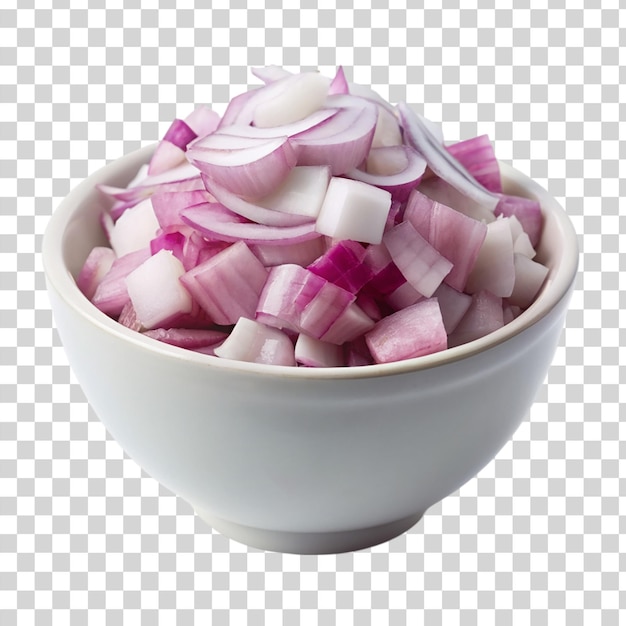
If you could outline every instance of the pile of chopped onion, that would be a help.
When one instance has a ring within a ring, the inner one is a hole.
[[[542,212],[536,201],[503,194],[498,163],[489,139],[484,135],[446,146],[440,128],[402,103],[394,107],[369,88],[348,83],[341,67],[332,79],[315,72],[293,73],[274,66],[252,70],[264,85],[234,97],[222,116],[202,105],[183,120],[174,120],[150,160],[126,188],[99,187],[113,202],[101,219],[111,247],[94,247],[76,280],[79,287],[96,307],[122,324],[155,340],[219,358],[278,365],[313,367],[360,366],[414,358],[470,342],[503,327],[534,302],[549,270],[533,259],[542,231]]]

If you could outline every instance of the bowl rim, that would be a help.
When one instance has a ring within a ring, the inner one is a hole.
[[[125,178],[130,181],[129,172],[134,174],[137,169],[129,169],[147,162],[157,144],[152,144],[130,152],[99,169],[73,188],[51,215],[43,236],[41,257],[48,288],[53,288],[69,307],[101,330],[133,344],[138,348],[178,361],[182,360],[203,367],[275,378],[320,379],[361,379],[404,374],[438,367],[466,359],[500,345],[523,332],[547,316],[570,292],[578,270],[579,250],[577,234],[569,217],[557,200],[535,181],[505,162],[499,161],[502,177],[507,183],[524,189],[527,194],[540,202],[543,212],[549,212],[554,218],[556,227],[564,243],[562,257],[556,270],[552,270],[537,299],[516,318],[501,328],[476,340],[432,354],[394,362],[351,367],[328,367],[312,368],[262,364],[223,359],[170,345],[150,338],[125,327],[96,308],[79,290],[63,258],[63,246],[64,234],[75,213],[96,190],[96,185],[115,179]]]

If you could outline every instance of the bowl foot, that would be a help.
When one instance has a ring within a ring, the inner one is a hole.
[[[196,508],[195,512],[204,522],[224,535],[248,546],[268,551],[299,554],[333,554],[369,548],[388,541],[404,533],[421,520],[423,512],[399,520],[376,526],[347,531],[329,532],[304,532],[274,531],[246,526],[217,517],[210,513]]]

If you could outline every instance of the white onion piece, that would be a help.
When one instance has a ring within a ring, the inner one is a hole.
[[[511,295],[515,281],[515,276],[513,243],[508,218],[500,218],[487,225],[487,233],[465,287],[465,291],[470,294],[486,289],[496,296],[507,297]]]
[[[109,240],[112,247],[118,257],[149,246],[151,240],[155,237],[160,225],[155,214],[150,198],[147,198],[136,205],[126,210],[118,219],[110,233]]]
[[[485,290],[472,294],[472,301],[467,311],[453,332],[448,337],[449,348],[461,345],[480,338],[502,327],[504,322],[502,299]]]
[[[220,122],[220,116],[206,105],[202,105],[195,108],[184,120],[189,127],[193,130],[198,137],[203,137],[214,131],[218,126]]]
[[[362,182],[348,179],[332,177],[326,195],[316,223],[316,231],[328,236],[341,239],[350,239],[360,242],[377,244],[381,242],[387,218],[391,205],[391,194],[387,191],[373,187]]]
[[[522,232],[515,238],[513,246],[514,253],[522,254],[530,259],[532,259],[536,256],[536,252],[531,243],[528,235],[526,232]]]
[[[378,115],[376,127],[372,143],[372,147],[377,148],[387,146],[399,146],[403,144],[402,132],[396,116],[386,107],[378,106]]]
[[[514,256],[515,280],[514,288],[508,300],[510,304],[518,306],[525,309],[531,305],[543,284],[548,274],[548,267],[530,259],[526,255],[516,253]]]
[[[268,194],[282,183],[297,161],[296,151],[287,137],[268,139],[237,138],[216,134],[212,134],[198,142],[194,142],[187,150],[187,157],[197,168],[218,185],[244,198],[258,198]],[[246,144],[243,148],[231,147],[242,142]]]
[[[295,122],[304,118],[323,106],[329,89],[330,81],[327,77],[315,72],[307,72],[283,79],[286,83],[285,88],[275,93],[271,97],[258,102],[255,107],[252,116],[252,121],[255,126],[262,127],[272,127]],[[269,86],[278,84],[282,81],[277,81]]]
[[[126,283],[129,297],[135,310],[137,318],[145,329],[150,329],[165,325],[180,314],[189,313],[192,308],[192,297],[179,280],[184,273],[183,265],[170,251],[162,250],[146,260],[126,277]]]
[[[454,157],[449,153],[432,132],[431,127],[424,118],[408,107],[406,103],[401,102],[397,105],[404,134],[405,141],[423,155],[432,171],[459,191],[469,198],[493,211],[497,205],[500,199],[499,195],[490,192],[480,185]]]
[[[408,146],[391,146],[387,147],[371,148],[367,160],[367,171],[356,168],[346,173],[347,178],[361,181],[388,191],[392,194],[393,198],[402,202],[407,199],[410,193],[419,182],[426,168],[426,161],[414,150]]]
[[[296,362],[294,354],[294,347],[288,335],[278,329],[268,327],[261,323],[254,320],[242,317],[237,322],[229,335],[222,344],[214,348],[214,354],[220,358],[274,365],[295,366]]]
[[[295,226],[275,227],[250,222],[218,203],[204,203],[182,210],[181,215],[182,221],[191,226],[210,239],[234,242],[241,240],[249,244],[262,244],[271,243],[275,245],[286,245],[309,240],[321,236],[315,229],[315,222],[309,222]]]
[[[273,81],[261,87],[247,91],[237,96],[230,101],[220,123],[220,128],[232,125],[253,125],[262,127],[283,125],[301,120],[323,106],[331,80],[317,73],[309,72],[289,76]]]
[[[221,187],[218,183],[203,175],[203,179],[208,192],[215,197],[215,199],[231,211],[253,222],[269,226],[277,226],[281,227],[298,225],[311,222],[316,218],[304,215],[275,210],[259,205],[258,201],[254,203],[246,200],[237,194],[225,188]]]
[[[447,348],[447,337],[439,306],[436,298],[429,298],[420,301],[413,305],[396,312],[377,322],[373,329],[365,335],[366,342],[372,356],[377,363],[384,363],[403,360],[437,352]]]
[[[91,301],[99,309],[104,313],[113,317],[118,317],[129,299],[126,281],[126,277],[142,263],[150,257],[150,249],[146,248],[128,254],[115,260],[108,271],[99,283]]]
[[[465,293],[458,291],[444,282],[442,282],[433,295],[438,301],[446,331],[449,334],[453,332],[471,305],[472,297]]]
[[[301,365],[308,367],[337,367],[345,364],[342,348],[338,345],[319,340],[302,333],[300,333],[295,344],[295,357],[297,362]]]

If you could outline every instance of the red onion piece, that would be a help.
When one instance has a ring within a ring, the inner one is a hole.
[[[183,224],[181,217],[181,211],[188,207],[205,202],[215,201],[215,199],[206,189],[202,183],[202,188],[188,191],[166,192],[158,192],[153,194],[150,199],[154,213],[162,229]]]
[[[189,143],[198,136],[188,125],[185,121],[179,119],[175,119],[170,126],[153,154],[149,164],[148,171],[149,176],[161,174],[184,162],[185,152]]]
[[[352,341],[361,336],[373,328],[375,323],[367,315],[355,302],[351,302],[337,318],[331,327],[319,338],[326,342],[341,345],[347,342]]]
[[[256,318],[266,324],[280,328],[284,327],[307,334],[321,340],[345,310],[355,299],[354,295],[305,269],[296,265],[285,264],[271,269],[260,296],[256,312]]]
[[[182,275],[180,281],[215,323],[221,325],[234,325],[240,317],[254,317],[258,299],[267,277],[267,271],[243,241],[239,241]]]
[[[283,182],[290,170],[297,164],[297,153],[287,137],[268,139],[258,139],[246,138],[247,147],[233,148],[234,139],[224,135],[212,134],[190,145],[187,151],[187,159],[210,179],[218,185],[244,198],[258,198],[267,195]]]
[[[92,298],[99,284],[110,269],[116,258],[114,251],[110,248],[101,246],[96,246],[90,252],[76,280],[76,284],[81,291],[88,299]]]
[[[220,116],[206,105],[202,105],[195,108],[184,120],[189,127],[195,133],[197,137],[203,137],[217,129],[220,121]]]
[[[502,193],[502,186],[499,165],[494,152],[493,146],[487,135],[483,135],[457,142],[446,146],[447,151],[484,187],[488,190],[494,193]]]
[[[117,320],[120,324],[132,330],[140,332],[144,330],[142,323],[138,318],[132,302],[129,300],[124,306]]]
[[[366,343],[376,363],[385,363],[403,360],[437,352],[447,348],[447,337],[438,303],[436,298],[429,298],[420,301],[381,320],[365,336]]]
[[[271,243],[275,245],[286,245],[309,240],[321,236],[315,229],[315,223],[311,222],[295,226],[276,227],[253,223],[232,212],[222,205],[217,203],[204,203],[182,210],[181,215],[182,220],[210,239],[234,242],[241,240],[249,244],[260,244]]]
[[[349,94],[349,86],[342,66],[339,66],[333,79],[330,84],[328,92],[329,95],[342,94]]]
[[[409,221],[404,221],[385,233],[383,240],[394,262],[409,283],[420,293],[429,298],[452,268],[452,263],[444,257],[419,234]]]
[[[169,251],[184,264],[184,251],[186,240],[185,235],[179,231],[172,232],[162,232],[150,242],[150,247],[151,255],[154,255],[161,250],[167,250]]]
[[[404,214],[404,219],[410,222],[419,233],[436,249],[453,264],[453,268],[444,280],[450,286],[460,291],[464,290],[469,275],[474,265],[487,233],[487,226],[483,223],[468,217],[457,211],[443,204],[434,201],[423,194],[418,187],[411,193]]]
[[[524,230],[528,235],[533,248],[537,247],[539,243],[543,227],[543,217],[540,205],[537,201],[532,199],[508,195],[502,195],[495,210],[495,215],[509,217],[513,215],[519,220]]]
[[[157,329],[148,330],[143,333],[143,335],[170,345],[193,350],[214,346],[224,341],[228,334],[222,331],[210,329],[172,328],[168,329],[162,328],[155,328]]]
[[[373,276],[372,270],[364,261],[366,249],[356,241],[344,240],[338,242],[312,263],[307,269],[350,292],[356,294]]]
[[[124,306],[129,300],[128,292],[126,282],[126,277],[135,269],[151,256],[149,248],[145,248],[128,254],[116,259],[107,273],[102,279],[97,288],[91,301],[99,309],[104,313],[113,317],[118,317]]]

